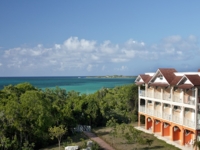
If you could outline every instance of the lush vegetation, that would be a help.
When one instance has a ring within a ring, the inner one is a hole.
[[[0,148],[3,150],[14,149],[25,150],[38,149],[57,142],[56,140],[57,136],[50,134],[51,129],[61,126],[67,131],[63,137],[64,139],[71,134],[71,128],[74,128],[78,124],[90,125],[93,127],[106,126],[106,123],[110,120],[115,119],[117,123],[127,123],[137,120],[137,88],[134,84],[116,87],[112,89],[103,88],[93,94],[88,95],[79,93],[74,91],[67,91],[59,88],[42,90],[36,88],[28,83],[21,83],[23,84],[5,86],[4,89],[0,90]],[[54,141],[51,140],[52,135],[56,137]]]

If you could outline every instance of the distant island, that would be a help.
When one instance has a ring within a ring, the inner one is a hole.
[[[108,75],[106,76],[88,76],[85,78],[135,78],[138,76],[130,76],[116,75]]]

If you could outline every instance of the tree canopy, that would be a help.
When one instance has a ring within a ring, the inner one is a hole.
[[[133,84],[115,87],[111,89],[107,88],[103,88],[92,94],[87,95],[74,91],[67,91],[58,87],[54,89],[49,89],[41,90],[28,83],[21,83],[16,85],[9,85],[4,87],[0,92],[0,149],[8,150],[11,149],[38,149],[44,146],[49,145],[52,141],[49,135],[49,129],[52,127],[57,127],[61,124],[66,127],[67,131],[64,136],[71,133],[70,129],[79,124],[87,125],[91,125],[92,127],[105,126],[107,121],[115,119],[117,123],[128,123],[135,120],[137,115],[137,106],[138,102],[137,97],[137,86]]]

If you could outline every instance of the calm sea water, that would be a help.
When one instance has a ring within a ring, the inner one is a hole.
[[[76,77],[0,77],[0,89],[3,89],[3,87],[8,85],[10,84],[15,85],[19,83],[28,82],[35,86],[36,87],[41,89],[50,88],[54,88],[57,86],[61,88],[65,89],[68,91],[74,90],[79,92],[82,93],[87,93],[85,94],[93,93],[102,88],[102,87],[111,88],[115,87],[116,86],[124,85],[134,83],[135,78],[96,78]]]

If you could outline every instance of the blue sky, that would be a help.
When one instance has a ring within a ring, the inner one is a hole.
[[[159,68],[174,68],[178,71],[197,71],[200,67],[200,27],[199,10],[200,1],[195,0],[191,2],[178,0],[174,1],[165,1],[155,0],[149,1],[139,0],[112,0],[108,1],[104,0],[99,1],[85,0],[87,1],[69,0],[61,0],[57,1],[53,0],[33,1],[17,0],[19,1],[9,0],[1,0],[0,11],[0,76],[72,76],[95,75],[137,75],[146,72],[154,72]]]

